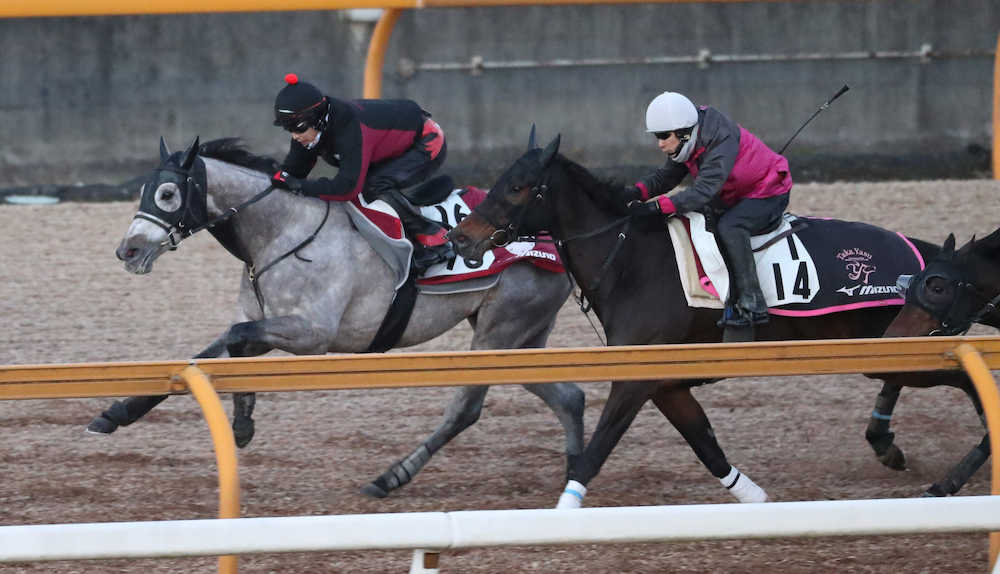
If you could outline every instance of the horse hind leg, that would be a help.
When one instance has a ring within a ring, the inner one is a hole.
[[[523,385],[524,388],[544,401],[557,417],[564,429],[566,436],[565,440],[567,457],[579,456],[584,449],[583,432],[583,417],[585,406],[585,393],[574,383],[544,383],[542,384],[529,384]]]
[[[437,451],[459,434],[478,420],[488,388],[487,386],[470,386],[459,388],[446,409],[444,421],[432,434],[407,456],[395,463],[378,477],[360,489],[362,493],[375,498],[384,498],[391,492],[409,483]]]
[[[703,409],[691,392],[691,384],[667,384],[651,399],[661,412],[681,434],[703,464],[740,503],[766,502],[768,498],[766,492],[755,483],[751,479],[729,463],[715,436],[709,420]]]

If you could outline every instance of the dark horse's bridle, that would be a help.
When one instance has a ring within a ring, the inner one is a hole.
[[[903,275],[898,278],[897,285],[904,294],[905,300],[924,310],[940,323],[940,327],[930,332],[929,336],[951,336],[965,333],[975,323],[979,322],[988,315],[997,311],[1000,304],[1000,293],[992,298],[981,294],[973,283],[963,280],[956,269],[943,269],[930,272],[930,268],[926,268],[914,275]],[[935,302],[928,299],[923,286],[932,279],[940,279],[953,285],[955,295],[947,302]]]
[[[482,204],[493,203],[498,204],[500,213],[517,214],[510,222],[504,225],[494,220],[487,212],[492,210],[475,210],[496,229],[489,237],[490,245],[494,247],[503,247],[514,241],[550,242],[554,244],[561,259],[569,265],[570,260],[566,245],[571,242],[594,237],[613,229],[618,228],[617,242],[605,258],[595,280],[588,285],[580,284],[583,292],[579,300],[581,311],[588,313],[592,305],[588,294],[595,294],[617,257],[627,239],[632,217],[624,216],[590,231],[561,239],[555,239],[537,236],[547,230],[539,230],[535,235],[523,234],[519,231],[530,208],[539,202],[548,209],[552,208],[547,178],[540,178],[539,182],[529,189],[533,195],[532,199],[524,205],[516,205],[501,197],[492,197],[488,194]],[[571,285],[573,284],[573,277],[567,272]]]

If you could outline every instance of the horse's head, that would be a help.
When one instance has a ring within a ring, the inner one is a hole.
[[[543,150],[535,145],[534,127],[532,127],[528,150],[503,173],[482,202],[448,234],[460,256],[470,261],[480,261],[485,251],[494,247],[503,246],[520,236],[537,234],[550,228],[549,215],[545,210],[530,208],[544,202],[547,188],[547,170],[557,154],[561,136],[557,136]]]
[[[965,332],[974,323],[996,321],[992,316],[1000,300],[1000,266],[996,263],[1000,248],[1000,229],[979,242],[974,238],[956,251],[954,235],[949,235],[940,253],[920,272],[912,276],[901,276],[899,286],[904,290],[906,302],[894,321],[887,329],[884,336],[956,335]]]
[[[161,164],[148,177],[141,187],[139,208],[115,254],[124,263],[126,270],[138,274],[148,273],[157,257],[167,250],[175,249],[179,241],[206,219],[206,203],[204,162],[198,161],[199,139],[195,139],[186,151],[170,154],[162,137],[160,143]]]

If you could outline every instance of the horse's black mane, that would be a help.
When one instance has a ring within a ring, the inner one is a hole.
[[[624,185],[617,180],[599,178],[586,168],[561,154],[557,154],[556,158],[566,169],[569,177],[583,189],[599,206],[603,210],[615,213],[624,214],[625,210],[621,200],[621,191]]]
[[[268,174],[274,174],[280,167],[279,162],[273,158],[269,157],[256,155],[248,151],[239,137],[229,137],[204,142],[199,147],[198,155],[216,159],[245,167]]]

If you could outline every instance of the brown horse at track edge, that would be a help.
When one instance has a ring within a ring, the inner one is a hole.
[[[722,311],[689,307],[682,291],[674,250],[659,218],[629,218],[618,197],[620,186],[598,180],[588,170],[559,154],[559,136],[544,149],[536,148],[532,137],[528,150],[501,175],[486,199],[449,234],[461,256],[474,260],[495,243],[516,237],[548,233],[561,243],[564,261],[603,325],[609,345],[721,342],[723,332],[715,325]],[[754,483],[740,491],[745,479],[728,461],[701,406],[691,393],[692,387],[715,381],[697,380],[614,382],[598,424],[584,452],[571,458],[566,488],[558,507],[579,507],[588,486],[642,407],[650,399],[684,437],[706,468],[741,501],[759,501],[767,497]],[[757,340],[777,340],[880,337],[896,315],[899,307],[870,307],[814,317],[772,317],[769,323],[758,328]],[[901,386],[953,385],[968,392],[971,383],[963,372],[878,374],[885,383],[866,435],[883,464],[898,469],[904,467],[902,452],[894,445],[887,421]],[[971,475],[970,466],[959,464],[924,494],[937,496],[957,492]],[[930,243],[910,238],[926,262],[941,249]],[[981,408],[973,392],[970,396],[979,412]]]
[[[911,277],[900,277],[900,287],[904,290],[906,302],[885,333],[885,337],[939,335],[946,336],[964,334],[974,322],[994,325],[1000,306],[1000,266],[996,263],[1000,257],[1000,228],[981,240],[972,239],[959,249],[955,249],[956,240],[953,234],[949,235],[938,255],[927,263],[925,269]],[[940,496],[955,493],[961,485],[956,483],[962,476],[969,477],[991,456],[989,436],[982,405],[974,387],[970,384],[962,388],[973,402],[987,433],[979,444],[968,453],[955,470],[961,473],[954,482],[934,486],[929,494]]]

